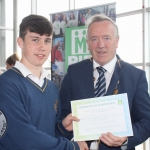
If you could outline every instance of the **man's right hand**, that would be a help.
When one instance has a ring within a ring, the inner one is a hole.
[[[83,141],[79,141],[76,143],[78,143],[80,150],[89,150],[87,143]]]

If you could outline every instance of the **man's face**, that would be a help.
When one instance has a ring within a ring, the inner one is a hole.
[[[17,39],[18,44],[22,50],[22,57],[21,62],[30,69],[30,68],[37,67],[42,67],[42,66],[47,59],[50,53],[51,48],[52,44],[52,36],[48,36],[44,35],[40,36],[39,34],[31,32],[28,31],[26,35],[25,36],[24,40],[23,40],[20,38]]]
[[[87,42],[89,51],[90,51],[93,58],[96,62],[102,66],[103,66],[111,61],[114,57],[116,53],[116,48],[118,47],[118,43],[119,39],[116,35],[116,31],[115,28],[111,22],[107,21],[104,21],[100,22],[94,22],[89,28],[88,33],[88,37]]]

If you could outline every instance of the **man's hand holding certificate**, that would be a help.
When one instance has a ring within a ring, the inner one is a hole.
[[[75,101],[71,101],[72,113],[73,116],[75,116],[81,120],[78,122],[73,122],[73,126],[74,138],[75,141],[80,141],[97,140],[104,133],[105,133],[109,132],[116,136],[122,137],[127,136],[133,136],[133,132],[132,129],[130,116],[128,103],[127,94],[117,94],[119,95],[114,95],[95,98],[80,100]]]

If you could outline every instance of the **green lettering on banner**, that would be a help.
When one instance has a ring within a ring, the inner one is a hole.
[[[86,38],[86,27],[84,26],[81,27],[67,28],[66,27],[65,33],[66,37],[65,35],[65,73],[66,73],[68,66],[72,64],[76,63],[85,59],[90,58],[91,55],[90,54],[89,50],[87,49]]]
[[[83,36],[81,42],[78,37],[75,37],[75,49],[76,51],[74,52],[78,53],[78,45],[81,49],[83,46],[83,51],[86,52],[86,41],[84,37]]]

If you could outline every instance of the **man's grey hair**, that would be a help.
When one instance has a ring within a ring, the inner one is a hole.
[[[88,38],[88,32],[89,28],[91,25],[92,24],[95,22],[109,21],[112,23],[116,30],[116,37],[119,37],[119,34],[118,27],[114,21],[110,18],[103,14],[99,14],[91,16],[88,20],[86,20],[85,24],[87,28],[87,34],[86,38]]]

